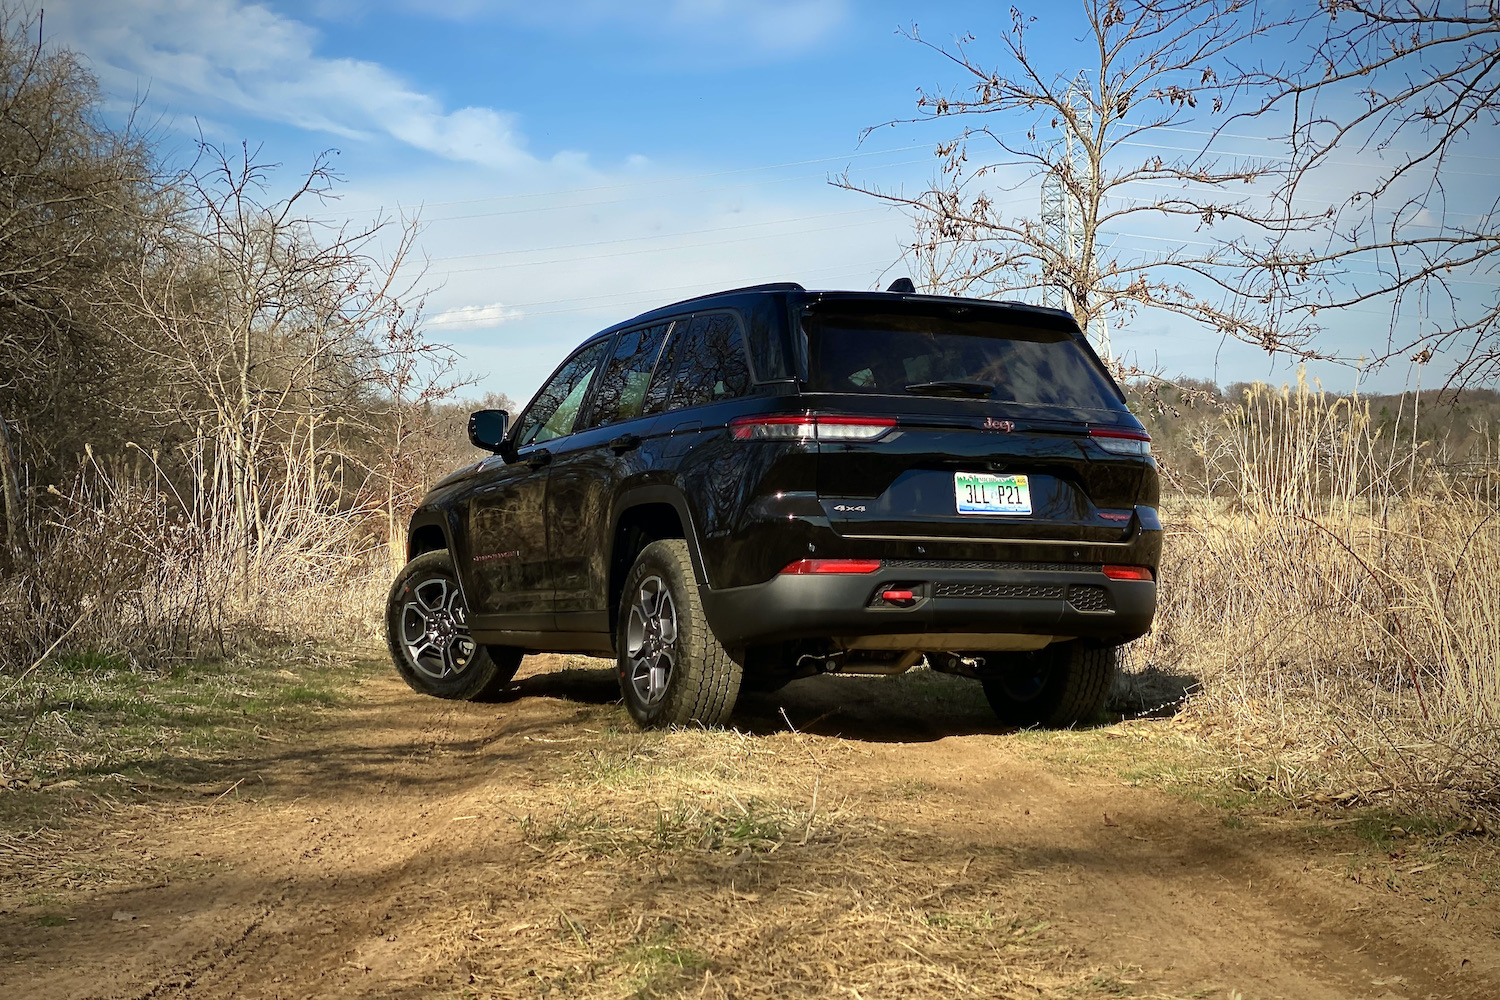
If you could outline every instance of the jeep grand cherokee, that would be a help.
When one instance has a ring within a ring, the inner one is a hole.
[[[490,698],[511,680],[527,652],[583,652],[615,658],[624,704],[640,726],[725,722],[742,687],[768,689],[816,672],[895,674],[919,665],[976,678],[997,714],[1009,724],[1071,725],[1100,712],[1122,644],[1147,632],[1153,618],[1160,539],[1157,472],[1146,433],[1069,313],[1030,305],[915,294],[810,290],[789,282],[728,291],[659,308],[593,335],[565,359],[513,423],[501,410],[471,415],[469,438],[492,455],[437,482],[411,519],[407,565],[393,583],[386,614],[390,649],[400,674],[418,691],[446,698]]]

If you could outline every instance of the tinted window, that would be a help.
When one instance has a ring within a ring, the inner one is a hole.
[[[991,398],[1026,403],[1112,409],[1123,408],[1113,386],[1096,362],[1068,332],[1016,325],[988,319],[960,319],[915,315],[887,314],[844,315],[819,313],[804,316],[803,324],[808,340],[810,388],[816,391],[904,394],[910,386],[943,381],[993,383]]]
[[[537,396],[518,424],[516,443],[518,447],[544,442],[571,433],[600,361],[609,345],[607,340],[585,348],[565,363]]]
[[[640,417],[654,366],[668,327],[666,323],[651,328],[622,332],[617,339],[615,347],[600,379],[591,409],[589,426],[598,426]]]
[[[680,345],[687,330],[687,321],[679,320],[673,323],[666,347],[660,357],[643,404],[643,415],[652,415],[663,411],[671,394]]]
[[[749,387],[750,379],[738,317],[728,313],[713,313],[693,317],[678,349],[681,356],[670,402],[672,408],[694,406],[743,395]]]

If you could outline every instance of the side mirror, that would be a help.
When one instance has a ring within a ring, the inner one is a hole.
[[[468,438],[475,447],[500,455],[505,449],[505,441],[509,426],[509,416],[507,411],[488,409],[471,413],[468,423]]]

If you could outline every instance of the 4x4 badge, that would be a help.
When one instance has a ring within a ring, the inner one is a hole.
[[[1009,433],[1015,430],[1015,425],[1011,420],[998,419],[991,417],[986,417],[982,424],[982,429]]]

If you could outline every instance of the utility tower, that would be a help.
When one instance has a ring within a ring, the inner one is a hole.
[[[1055,308],[1065,309],[1077,316],[1080,311],[1071,289],[1071,279],[1078,273],[1094,273],[1093,262],[1082,261],[1084,244],[1080,204],[1075,192],[1090,174],[1074,141],[1074,129],[1064,124],[1062,141],[1063,154],[1056,166],[1043,177],[1041,188],[1041,219],[1044,238],[1060,263],[1052,268],[1043,265],[1043,304]],[[1081,73],[1067,91],[1066,98],[1083,130],[1092,131],[1092,115],[1089,102],[1082,92],[1089,85]],[[1101,309],[1089,318],[1086,331],[1101,357],[1108,361],[1111,355],[1107,325]]]

